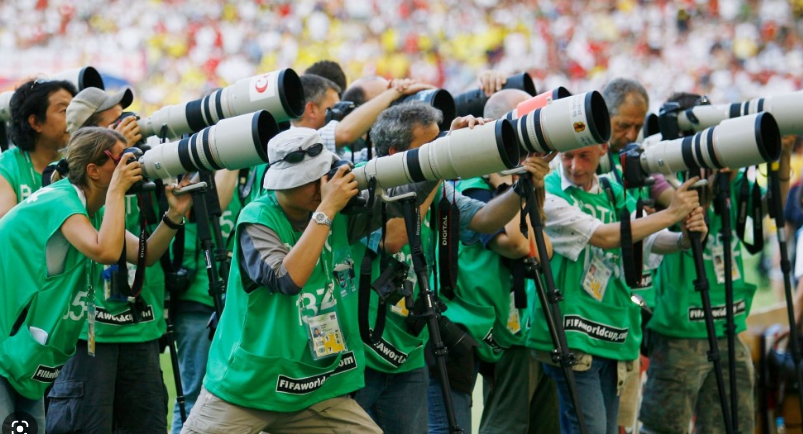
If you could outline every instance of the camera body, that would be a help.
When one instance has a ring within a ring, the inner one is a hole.
[[[390,256],[387,260],[387,266],[384,270],[371,285],[374,290],[378,295],[381,303],[391,305],[395,305],[402,299],[412,300],[412,283],[407,278],[409,269],[409,265]]]
[[[325,124],[327,124],[331,121],[341,121],[353,111],[356,107],[355,103],[351,101],[341,101],[336,103],[331,107],[326,109],[325,120]]]
[[[125,111],[111,124],[110,128],[115,129],[119,126],[122,121],[127,118],[132,116],[138,121],[140,120],[140,116],[136,112]],[[136,143],[129,143],[129,145],[134,146],[143,150],[144,151],[150,150],[150,146],[146,144],[144,137]]]

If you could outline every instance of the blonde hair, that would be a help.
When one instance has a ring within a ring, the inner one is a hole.
[[[114,130],[98,127],[84,127],[77,130],[72,136],[68,144],[65,158],[69,172],[66,176],[74,185],[86,185],[87,166],[93,163],[97,165],[105,164],[110,158],[103,152],[112,149],[117,142],[127,143],[126,138]],[[51,175],[51,182],[55,182],[65,177],[57,170]]]

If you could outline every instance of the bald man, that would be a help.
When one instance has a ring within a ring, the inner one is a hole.
[[[494,363],[482,360],[480,371],[483,376],[483,390],[484,404],[479,433],[484,434],[507,433],[555,433],[560,431],[558,398],[554,380],[545,373],[541,364],[532,355],[530,349],[526,348],[522,339],[503,349],[498,360]],[[524,91],[513,89],[505,89],[494,93],[485,104],[484,117],[498,119],[515,108],[520,103],[532,97]],[[512,256],[500,248],[500,237],[508,236],[504,231],[482,238],[488,249],[502,256]],[[527,336],[526,320],[521,320],[521,329],[516,335]],[[534,296],[531,280],[526,280],[528,296]],[[512,223],[512,227],[518,232],[518,215]],[[503,312],[503,324],[507,322],[510,312]],[[529,312],[520,313],[522,319],[529,317]],[[489,177],[489,182],[497,183],[493,177]],[[529,249],[529,244],[524,244],[525,251]]]

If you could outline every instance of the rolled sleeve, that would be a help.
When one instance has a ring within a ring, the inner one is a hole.
[[[257,224],[246,224],[240,234],[240,265],[243,272],[255,283],[265,287],[272,292],[280,292],[287,295],[298,294],[302,289],[292,281],[282,261],[289,252],[277,234],[266,226]]]
[[[479,242],[480,238],[480,234],[468,228],[471,221],[476,213],[485,206],[485,203],[473,199],[455,191],[454,186],[448,182],[444,182],[442,192],[444,197],[448,200],[454,199],[460,213],[460,238],[463,243],[467,245],[473,244]]]
[[[555,252],[575,262],[580,254],[586,247],[597,228],[603,224],[601,221],[585,213],[577,207],[570,204],[563,198],[547,193],[545,198],[544,209],[546,216],[545,230],[551,241]]]

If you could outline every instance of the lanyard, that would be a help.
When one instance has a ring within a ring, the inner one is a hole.
[[[23,151],[23,153],[25,157],[28,164],[31,178],[31,181],[34,182],[36,181],[36,175],[30,154],[28,151]],[[33,185],[30,187],[34,187]]]
[[[87,297],[86,295],[88,331],[87,332],[87,350],[89,355],[95,357],[95,327],[96,311],[94,287],[93,283],[94,271],[94,262],[90,259],[85,267],[86,273]]]

